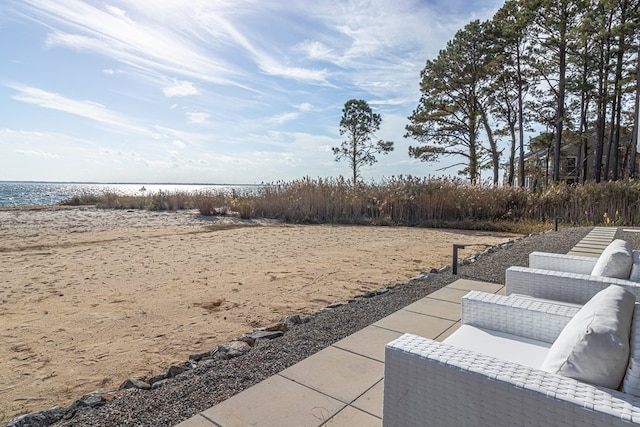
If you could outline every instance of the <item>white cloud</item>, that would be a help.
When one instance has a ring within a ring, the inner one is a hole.
[[[304,40],[304,41],[295,46],[294,50],[300,51],[305,57],[312,60],[327,61],[334,62],[337,58],[333,53],[333,49],[329,47],[318,41]]]
[[[128,3],[123,8],[111,6],[101,9],[99,3],[94,4],[76,0],[67,0],[63,2],[52,2],[45,0],[25,0],[24,15],[38,22],[46,22],[51,31],[45,41],[48,47],[63,47],[99,54],[117,61],[126,66],[147,72],[185,76],[224,85],[240,85],[235,79],[241,73],[221,55],[213,56],[207,46],[212,41],[204,36],[196,22],[201,4],[185,7],[183,3],[142,2]]]
[[[392,4],[385,0],[323,0],[311,2],[267,2],[260,0],[157,0],[108,0],[104,2],[85,0],[12,0],[8,9],[0,2],[0,15],[13,12],[17,28],[36,37],[45,30],[46,40],[25,40],[39,64],[30,70],[37,80],[37,70],[47,69],[47,83],[8,86],[17,92],[0,104],[31,132],[30,137],[0,133],[0,163],[5,152],[24,161],[46,163],[46,152],[65,158],[51,163],[65,174],[86,155],[103,168],[101,177],[112,180],[144,179],[193,181],[216,180],[240,182],[295,178],[302,175],[323,176],[348,173],[347,164],[334,162],[330,147],[339,145],[338,126],[341,108],[349,98],[364,99],[382,113],[383,123],[379,137],[397,142],[396,152],[380,158],[375,174],[410,173],[428,168],[407,158],[408,143],[402,137],[408,116],[419,100],[419,76],[426,59],[433,57],[471,16],[484,20],[486,4],[468,6],[464,0],[452,0],[456,7],[451,11],[445,1],[397,0]],[[90,146],[82,151],[73,140],[66,151],[56,151],[65,138],[69,142],[73,134]],[[88,119],[96,123],[59,120],[53,110]],[[0,48],[14,37],[13,27],[1,28]],[[75,70],[82,73],[82,84],[72,81]],[[6,80],[17,74],[7,67]],[[116,139],[105,128],[122,133]],[[288,133],[293,124],[302,133]],[[17,151],[31,152],[32,160]],[[101,147],[114,154],[101,155]],[[43,41],[48,52],[40,54]],[[26,61],[19,68],[34,67]],[[134,162],[150,167],[137,169]],[[10,148],[4,140],[16,141]],[[32,130],[43,130],[41,138]],[[27,120],[18,112],[26,110]],[[14,109],[17,101],[26,104]],[[502,0],[482,0],[488,4]]]
[[[27,150],[15,150],[16,153],[31,157],[42,157],[55,159],[59,159],[63,158],[63,156],[56,154],[48,152],[41,151]]]
[[[195,113],[188,112],[187,115],[189,123],[192,123],[201,124],[206,122],[210,116],[209,114],[201,112],[193,112]]]
[[[199,91],[192,82],[188,81],[174,80],[173,85],[163,88],[163,92],[165,96],[169,98],[176,97],[182,97],[196,95],[200,92]]]
[[[7,86],[20,92],[11,98],[29,104],[35,105],[44,108],[61,111],[86,118],[109,125],[120,130],[148,135],[149,133],[147,130],[134,124],[127,118],[117,113],[110,110],[101,104],[86,100],[80,101],[68,98],[56,93],[50,92],[37,88],[18,85],[9,85]]]
[[[282,124],[287,122],[293,120],[297,119],[299,117],[299,113],[295,112],[291,112],[287,113],[284,113],[273,117],[268,120],[269,123]]]

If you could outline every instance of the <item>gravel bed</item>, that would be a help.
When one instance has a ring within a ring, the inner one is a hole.
[[[311,317],[308,322],[291,328],[283,337],[261,343],[246,355],[226,361],[217,361],[209,368],[197,368],[181,375],[159,388],[147,391],[127,390],[97,409],[79,409],[72,419],[56,423],[55,426],[172,426],[214,405],[271,376],[343,338],[369,325],[459,278],[465,278],[504,284],[504,272],[509,266],[516,265],[527,266],[529,253],[535,251],[566,253],[590,231],[591,227],[561,229],[557,232],[551,231],[530,236],[481,254],[476,261],[459,267],[457,276],[453,276],[450,271],[431,274],[426,279],[410,281],[391,286],[389,292],[370,298],[365,298],[328,310],[322,310]],[[633,248],[640,248],[640,233],[623,232],[619,227],[617,237],[627,240]]]

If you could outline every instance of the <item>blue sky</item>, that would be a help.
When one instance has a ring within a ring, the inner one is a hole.
[[[364,180],[377,180],[399,174],[422,176],[455,173],[436,171],[447,163],[429,164],[410,159],[406,151],[414,141],[403,138],[404,127],[419,98],[419,75],[427,59],[433,59],[460,28],[473,19],[489,19],[505,1],[501,0],[368,1],[160,0],[108,0],[104,1],[54,0],[2,0],[0,8],[0,180],[213,183],[249,184],[310,177],[351,176],[347,162],[335,162],[331,147],[340,145],[339,124],[342,108],[348,99],[364,99],[383,119],[378,138],[395,141],[395,151],[362,170]]]

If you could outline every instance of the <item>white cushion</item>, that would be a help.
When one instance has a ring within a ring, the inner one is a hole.
[[[622,391],[636,396],[640,397],[640,304],[636,303],[631,329],[630,348],[630,356],[628,366],[622,386]]]
[[[506,333],[467,325],[462,325],[459,329],[443,341],[444,343],[486,355],[513,362],[536,369],[540,368],[551,346],[551,344]]]
[[[629,341],[632,317],[635,306],[635,295],[619,286],[612,285],[598,293],[581,308],[565,327],[551,347],[541,369],[548,372],[562,375],[595,385],[616,389],[620,386],[627,367],[629,355]]]
[[[629,280],[637,282],[640,282],[640,250],[633,250],[632,253],[632,261],[633,263],[631,271],[629,278]]]
[[[623,279],[628,279],[630,275],[633,262],[631,251],[627,242],[621,239],[617,239],[608,245],[598,259],[590,275]]]

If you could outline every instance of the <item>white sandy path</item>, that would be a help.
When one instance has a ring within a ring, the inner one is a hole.
[[[194,212],[167,213],[112,211],[90,209],[0,210],[0,423],[20,413],[42,410],[55,405],[67,405],[87,392],[114,388],[131,375],[155,375],[172,363],[183,362],[193,352],[209,349],[259,326],[268,326],[289,314],[310,314],[320,308],[378,288],[406,280],[418,273],[450,263],[452,243],[467,243],[462,257],[513,237],[505,234],[395,227],[290,226],[259,221],[249,227],[231,219],[204,219]]]

